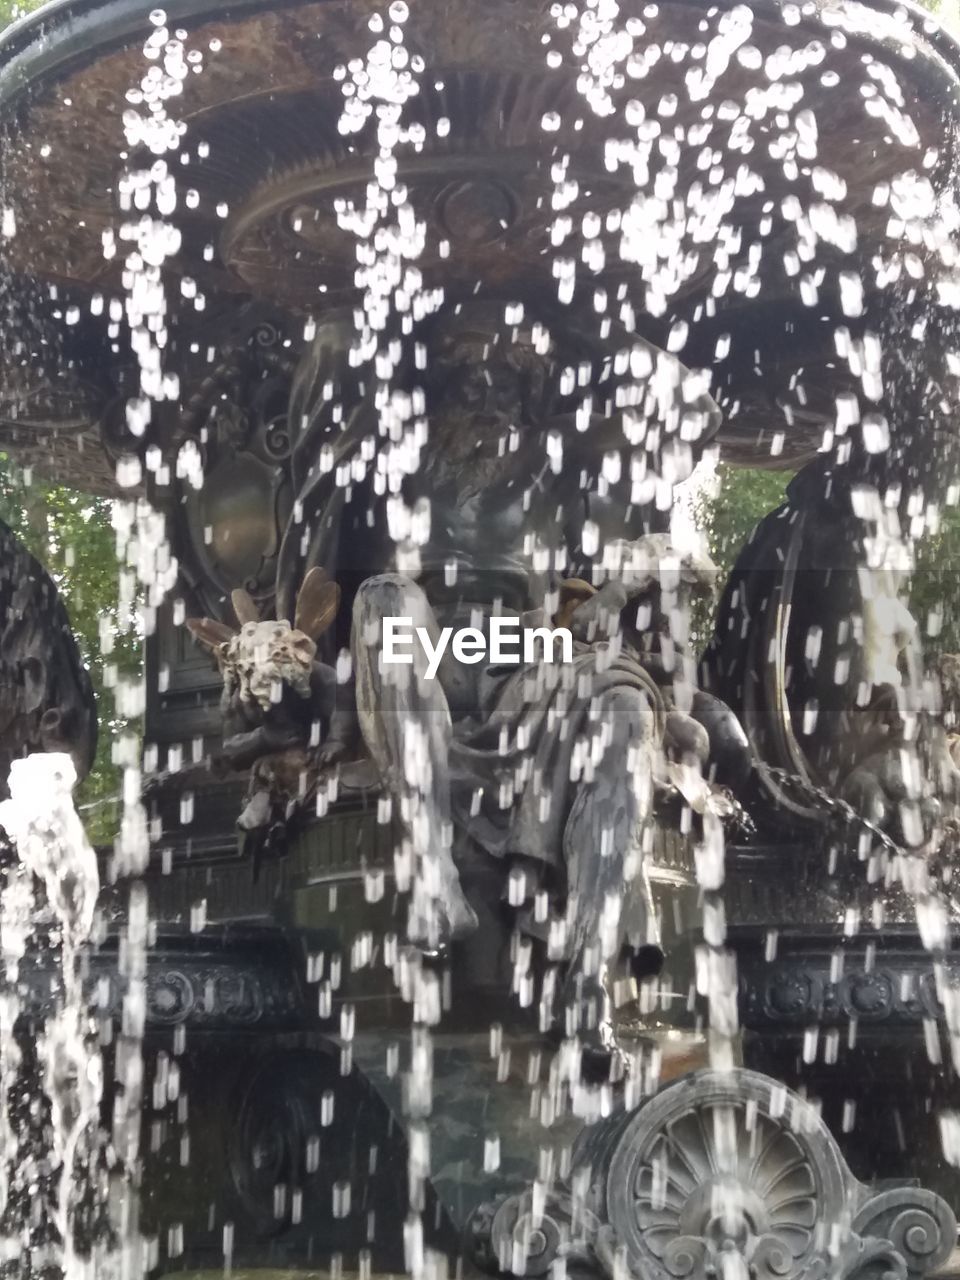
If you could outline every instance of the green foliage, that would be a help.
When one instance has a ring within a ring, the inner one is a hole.
[[[113,669],[129,676],[139,671],[142,656],[131,616],[121,616],[119,601],[119,576],[109,500],[81,494],[60,485],[46,485],[34,479],[32,483],[0,454],[0,517],[47,569],[55,581],[70,616],[72,627],[96,693],[100,729],[97,754],[93,769],[76,794],[90,839],[96,843],[111,841],[116,828],[120,772],[112,759],[112,746],[123,723],[116,718],[111,691]],[[41,0],[0,0],[0,28],[41,6]],[[101,630],[114,638],[114,650],[106,660],[101,651]]]
[[[917,547],[916,568],[911,585],[911,609],[920,626],[927,658],[943,653],[960,654],[960,509],[952,507],[943,511],[938,532],[923,539]]]
[[[784,502],[785,488],[791,473],[748,468],[740,469],[722,465],[718,467],[716,490],[712,495],[701,500],[697,521],[707,532],[710,554],[722,571],[721,578],[726,578],[740,550],[761,518]]]
[[[943,511],[939,531],[920,540],[916,548],[916,568],[911,582],[910,607],[920,627],[927,660],[941,653],[960,653],[960,508],[952,507]],[[790,473],[720,466],[716,491],[701,500],[697,513],[699,526],[706,531],[711,555],[721,569],[720,582],[725,581],[741,548],[760,519],[782,503]],[[709,637],[713,620],[708,609],[695,619],[695,632],[701,643]]]
[[[90,497],[60,485],[47,485],[24,474],[0,454],[0,517],[53,577],[69,615],[81,655],[90,674],[97,700],[100,729],[97,754],[92,772],[76,795],[92,841],[107,842],[114,833],[120,774],[111,757],[112,745],[123,723],[116,718],[111,691],[114,670],[125,676],[139,672],[141,654],[131,613],[121,611],[119,600],[119,575],[109,499]],[[113,650],[106,659],[101,650],[101,635],[112,637]]]
[[[719,465],[712,490],[701,494],[694,512],[696,524],[706,534],[709,553],[719,569],[717,598],[712,601],[702,600],[694,605],[691,627],[694,646],[700,650],[704,648],[712,632],[719,593],[731,570],[741,549],[759,520],[782,503],[790,473]]]
[[[4,27],[19,18],[41,6],[42,0],[0,0],[0,27]]]

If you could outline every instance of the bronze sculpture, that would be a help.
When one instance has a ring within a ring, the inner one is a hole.
[[[701,694],[691,717],[672,707],[671,679],[683,666],[666,622],[689,585],[712,587],[710,569],[674,555],[650,492],[619,415],[593,418],[586,430],[561,410],[561,351],[552,352],[547,330],[507,323],[503,304],[485,300],[439,314],[422,335],[428,371],[424,419],[409,428],[420,435],[418,468],[389,474],[393,439],[376,446],[376,416],[363,400],[349,410],[345,425],[331,420],[330,385],[343,386],[350,340],[342,337],[338,354],[334,324],[322,328],[294,379],[289,420],[301,423],[293,444],[293,468],[303,476],[280,554],[278,601],[292,601],[300,577],[320,574],[358,583],[352,603],[352,659],[361,738],[400,816],[412,900],[407,935],[431,951],[476,927],[476,916],[460,887],[451,847],[455,827],[464,842],[500,859],[526,861],[568,904],[553,958],[567,960],[567,987],[592,1008],[580,1018],[600,1042],[610,1034],[602,976],[626,945],[618,920],[622,887],[640,876],[642,832],[652,813],[654,786],[669,788],[667,756],[687,766],[710,767],[710,735],[695,717],[710,700]],[[566,613],[579,645],[573,664],[550,681],[546,669],[459,666],[448,653],[435,682],[420,660],[391,674],[383,666],[383,618],[404,617],[435,635],[440,625],[484,627],[492,614],[513,615],[529,629],[548,623],[573,575],[605,576],[596,554],[614,533],[637,536],[612,547],[620,557],[597,594]],[[650,471],[660,471],[660,453],[676,453],[679,478],[717,426],[716,406],[689,390],[693,377],[674,359],[624,334],[628,378],[600,389],[608,401],[631,406],[631,431],[654,442]],[[261,697],[263,726],[241,742],[227,729],[226,755],[240,765],[290,745],[307,746],[307,722],[282,742],[285,701],[295,692],[295,678],[272,671],[285,685],[275,710]],[[312,698],[314,771],[357,748],[330,722],[334,703]],[[429,511],[429,529],[404,538],[391,531],[391,504]],[[421,777],[411,774],[408,736],[420,729]],[[739,727],[716,706],[710,723],[736,739]],[[248,806],[240,826],[266,826],[269,807],[256,819]],[[192,626],[209,642],[221,634],[208,622]],[[311,765],[303,754],[297,760],[305,778]],[[649,932],[642,914],[633,931]],[[226,701],[238,695],[228,678]]]
[[[901,1068],[933,1081],[929,1114],[951,1109],[952,964],[943,950],[950,897],[936,859],[945,826],[935,720],[938,713],[895,609],[886,652],[866,654],[873,585],[955,478],[949,356],[954,243],[952,132],[960,57],[912,8],[292,1],[162,24],[157,66],[186,70],[170,108],[183,116],[176,145],[155,171],[184,193],[166,262],[163,364],[180,386],[148,420],[124,408],[142,372],[113,327],[130,264],[104,254],[130,224],[131,173],[154,173],[154,154],[124,134],[129,87],[142,84],[139,15],[120,0],[54,10],[11,34],[0,66],[7,271],[28,303],[3,346],[0,431],[12,450],[47,467],[85,460],[86,483],[143,485],[167,520],[180,578],[149,642],[148,738],[164,765],[148,780],[152,856],[147,879],[160,941],[146,954],[144,1017],[149,1055],[193,1038],[184,1064],[204,1120],[191,1175],[231,1225],[231,1265],[429,1266],[425,1248],[513,1274],[543,1275],[553,1262],[611,1274],[919,1275],[948,1256],[953,1211],[935,1193],[867,1179],[916,1173],[953,1197],[943,1163],[918,1152],[866,1153],[846,1128],[845,1092],[874,1072],[899,1102]],[[808,467],[728,584],[715,642],[699,675],[688,632],[688,598],[712,575],[705,560],[677,554],[665,536],[676,485],[711,441],[731,458]],[[544,664],[380,668],[383,615],[488,628],[491,614],[569,628],[577,644],[565,677]],[[151,1223],[183,1227],[189,1266],[221,1265],[226,1224],[184,1192],[175,1211],[148,1190]],[[172,1106],[147,1165],[175,1169],[180,1136]],[[122,1009],[109,945],[90,959],[105,985],[104,1020]],[[645,1098],[675,1071],[702,1067],[706,1038],[726,1066]],[[819,1091],[829,1116],[822,1126],[787,1086]],[[323,1133],[343,1097],[370,1129],[336,1115],[336,1142]],[[44,1010],[44,975],[27,984],[30,1009]],[[108,899],[111,929],[122,927],[122,891]]]

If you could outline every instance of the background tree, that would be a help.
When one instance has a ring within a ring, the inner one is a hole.
[[[82,658],[90,674],[97,701],[100,732],[96,757],[91,773],[78,790],[76,799],[92,842],[108,844],[116,833],[120,771],[112,757],[119,731],[128,726],[116,716],[112,690],[117,676],[138,675],[142,662],[142,649],[132,611],[122,611],[119,602],[119,574],[110,500],[86,495],[59,484],[51,485],[17,468],[7,456],[0,452],[0,517],[51,574],[68,612]],[[40,6],[42,0],[0,0],[0,28]]]
[[[97,700],[100,728],[97,753],[92,771],[76,795],[90,835],[95,842],[108,842],[113,837],[120,773],[112,758],[112,747],[123,724],[115,714],[112,690],[117,675],[137,675],[143,655],[132,612],[121,610],[119,599],[119,569],[115,548],[111,500],[89,496],[60,485],[48,485],[15,467],[5,455],[0,454],[0,517],[52,575],[69,615],[82,659],[89,672]]]
[[[953,506],[942,510],[938,532],[926,536],[916,547],[916,566],[911,582],[910,607],[920,626],[928,660],[943,652],[960,654],[960,508]],[[793,472],[720,466],[713,491],[702,495],[696,505],[697,523],[707,536],[710,553],[721,569],[720,582],[724,581],[756,524],[784,501],[786,486]],[[696,620],[696,634],[702,641],[708,637],[713,623],[708,610]]]

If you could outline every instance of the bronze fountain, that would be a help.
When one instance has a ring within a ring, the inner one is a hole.
[[[472,0],[177,1],[154,14],[128,0],[53,0],[0,39],[0,194],[7,321],[0,336],[0,447],[42,475],[160,512],[176,575],[164,592],[147,580],[143,793],[149,849],[129,881],[103,849],[102,931],[83,959],[104,1055],[103,1122],[130,1091],[128,1062],[144,1063],[139,1137],[125,1154],[105,1138],[71,1214],[81,1256],[125,1256],[126,1274],[281,1276],[382,1272],[843,1280],[926,1275],[944,1266],[956,1244],[960,1186],[940,1143],[957,1101],[958,973],[948,945],[957,786],[948,688],[924,667],[921,635],[901,602],[912,544],[956,488],[959,47],[911,3]],[[11,757],[58,748],[88,758],[92,701],[49,582],[7,539],[3,563],[40,593],[24,606],[0,591],[0,697]],[[688,630],[692,601],[715,586],[715,566],[670,538],[677,487],[714,453],[727,462],[794,470],[786,504],[761,523],[736,563],[702,654]],[[382,619],[487,630],[498,615],[572,633],[567,663],[385,665]],[[43,948],[20,969],[18,1042],[27,1049],[56,999]],[[37,1275],[38,1224],[23,1196],[7,1196],[0,1233],[25,1245],[11,1275]],[[151,921],[142,972],[129,962],[133,920]],[[128,1012],[142,992],[142,1039]]]

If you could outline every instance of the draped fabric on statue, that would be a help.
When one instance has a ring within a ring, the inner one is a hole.
[[[648,700],[655,717],[654,740],[659,741],[663,729],[664,709],[662,696],[651,676],[629,652],[616,653],[608,644],[577,645],[572,665],[536,664],[519,667],[487,666],[480,678],[481,721],[464,720],[454,725],[451,764],[454,814],[487,852],[495,856],[518,855],[542,861],[561,871],[565,858],[565,828],[575,793],[572,781],[591,772],[591,740],[602,731],[594,710],[601,696],[616,689],[631,689]],[[627,771],[627,749],[613,740],[605,767]]]

